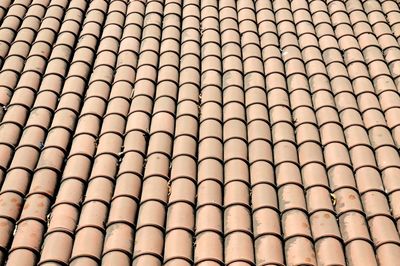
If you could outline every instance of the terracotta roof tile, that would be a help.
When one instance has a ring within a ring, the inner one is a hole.
[[[253,1],[249,0],[75,0],[2,0],[0,4],[0,265],[11,265],[231,265],[396,265],[400,252],[399,228],[400,224],[400,93],[400,9],[398,1],[332,0]]]

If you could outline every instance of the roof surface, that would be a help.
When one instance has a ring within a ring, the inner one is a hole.
[[[75,265],[198,266],[293,265],[400,265],[400,96],[400,8],[397,0],[147,0],[92,0],[0,0],[0,265]]]

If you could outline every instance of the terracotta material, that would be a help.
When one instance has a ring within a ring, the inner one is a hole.
[[[272,265],[355,265],[397,265],[400,255],[400,67],[400,6],[398,1],[353,0],[75,0],[1,0],[0,5],[0,265],[144,265],[197,265],[261,266]]]

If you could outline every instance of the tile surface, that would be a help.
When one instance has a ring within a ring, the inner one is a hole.
[[[16,266],[85,265],[186,266],[349,265],[354,266],[399,265],[400,246],[400,3],[396,0],[18,0],[0,0],[0,265]]]

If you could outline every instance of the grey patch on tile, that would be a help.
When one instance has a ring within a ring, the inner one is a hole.
[[[245,78],[245,88],[249,88],[251,84],[252,78],[252,73],[250,73],[246,75]]]
[[[144,24],[144,25],[149,24],[153,22],[154,22],[154,21],[151,15],[147,15],[146,17],[145,15]]]
[[[232,75],[230,71],[228,72],[223,74],[223,87],[224,87],[228,86],[229,82],[229,81],[232,77]]]
[[[326,62],[327,60],[327,62],[331,62],[332,61],[332,57],[333,53],[334,53],[332,49],[330,49],[326,50],[326,51],[322,53],[323,60]]]

